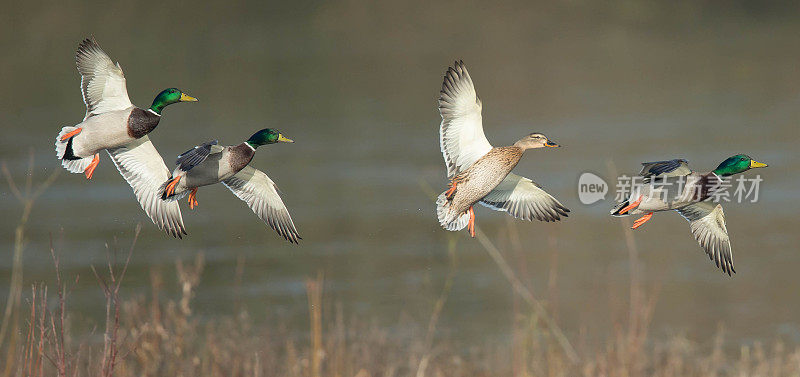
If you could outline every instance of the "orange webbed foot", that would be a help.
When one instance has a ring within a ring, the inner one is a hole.
[[[472,206],[471,205],[468,211],[470,218],[468,224],[468,230],[470,234],[474,239],[475,235],[475,215],[474,210]]]
[[[183,175],[178,175],[178,176],[172,179],[167,185],[165,189],[166,196],[168,197],[174,194],[176,185],[177,185],[180,180],[182,176]]]
[[[635,208],[641,203],[643,199],[643,195],[640,195],[638,199],[632,203],[627,206],[623,208],[618,212],[620,215],[626,213],[631,210]]]
[[[82,131],[82,128],[78,128],[75,130],[71,131],[67,133],[62,136],[61,141],[65,141],[74,136],[78,134]]]
[[[99,154],[95,154],[92,161],[87,167],[84,171],[84,173],[87,179],[91,179],[95,170],[99,163]]]
[[[451,200],[455,193],[457,184],[456,179],[452,180],[450,184],[450,188],[446,191],[445,195],[447,200]]]
[[[197,200],[196,199],[197,188],[194,188],[189,195],[188,201],[190,206],[190,209],[194,209],[199,204]]]
[[[453,195],[454,195],[456,188],[455,184],[454,186],[453,184],[448,191],[446,191],[445,195],[448,200],[451,200]]]
[[[631,229],[636,229],[641,226],[646,222],[653,216],[653,212],[650,212],[639,218],[640,219],[635,220]]]

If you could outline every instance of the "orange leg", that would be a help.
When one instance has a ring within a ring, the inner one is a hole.
[[[474,210],[472,206],[471,205],[468,211],[470,218],[468,224],[468,230],[470,234],[474,239],[475,235],[475,215]]]
[[[190,209],[194,209],[199,204],[197,200],[196,199],[197,188],[193,188],[190,194],[189,195],[188,201],[190,206]]]
[[[181,178],[182,176],[180,175],[176,177],[171,181],[167,185],[165,189],[167,197],[172,195],[175,191],[175,187]]]
[[[445,194],[447,200],[451,200],[455,193],[457,184],[460,183],[460,180],[456,178],[453,178],[450,183],[450,187],[448,190]]]
[[[650,212],[639,218],[640,219],[635,220],[633,225],[630,229],[636,229],[642,225],[646,222],[653,216],[653,212]]]
[[[631,210],[635,208],[640,204],[643,199],[643,195],[640,195],[638,199],[632,203],[627,206],[623,208],[619,211],[619,215],[624,214]]]
[[[454,184],[452,184],[450,188],[446,191],[445,195],[448,200],[452,199],[452,197],[454,194],[456,189],[456,185]]]
[[[65,141],[74,136],[78,134],[82,131],[82,128],[78,128],[75,130],[71,131],[66,134],[62,136],[61,141]]]
[[[92,161],[87,167],[84,171],[85,175],[87,179],[91,179],[95,170],[99,163],[99,154],[95,154]]]

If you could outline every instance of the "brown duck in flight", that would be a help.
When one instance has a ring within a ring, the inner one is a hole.
[[[568,216],[569,210],[530,179],[511,173],[527,149],[559,146],[540,133],[529,134],[510,146],[492,147],[484,134],[481,115],[482,103],[478,98],[472,81],[463,62],[459,61],[446,71],[439,100],[439,108],[442,119],[440,127],[440,145],[447,168],[451,187],[437,198],[437,216],[442,227],[453,232],[468,227],[471,237],[475,235],[475,217],[473,205],[479,203],[492,209],[507,212],[513,217],[525,220],[556,221]]]

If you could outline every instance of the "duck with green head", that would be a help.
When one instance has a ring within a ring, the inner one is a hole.
[[[87,109],[85,117],[81,123],[63,127],[55,140],[55,149],[63,167],[73,173],[84,173],[87,179],[91,179],[99,161],[99,152],[106,150],[117,168],[132,188],[140,204],[150,218],[159,228],[176,237],[186,234],[178,205],[170,203],[162,203],[158,198],[159,183],[169,177],[169,170],[147,135],[158,126],[164,107],[177,102],[196,102],[196,99],[174,88],[165,89],[156,96],[149,108],[145,109],[134,106],[128,96],[124,74],[119,64],[115,64],[92,37],[83,41],[79,46],[76,55],[76,64],[81,77],[81,92]]]
[[[258,147],[263,145],[279,143],[293,143],[294,141],[282,135],[278,130],[267,128],[254,133],[248,140],[236,145],[220,146],[216,139],[197,146],[178,156],[172,176],[161,185],[160,194],[163,201],[174,203],[187,195],[191,210],[198,205],[196,195],[199,187],[220,183],[224,185],[249,206],[253,212],[289,242],[296,243],[301,239],[287,209],[278,193],[275,183],[263,172],[248,165],[253,158]]]
[[[644,163],[639,176],[631,179],[638,184],[632,186],[631,194],[627,200],[617,204],[611,212],[611,216],[645,215],[633,222],[632,229],[637,229],[650,219],[654,212],[674,210],[683,216],[690,224],[690,230],[712,261],[728,275],[735,273],[729,237],[726,228],[722,206],[711,201],[723,186],[723,178],[742,173],[754,168],[768,167],[767,165],[756,161],[743,153],[726,158],[714,171],[703,173],[695,172],[690,169],[686,160],[680,159]]]

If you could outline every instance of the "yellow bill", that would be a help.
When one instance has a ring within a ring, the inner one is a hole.
[[[766,167],[769,165],[762,163],[761,163],[751,159],[750,162],[750,168],[759,168]]]
[[[180,100],[182,102],[196,102],[199,100],[195,98],[188,95],[184,93],[181,93]]]

